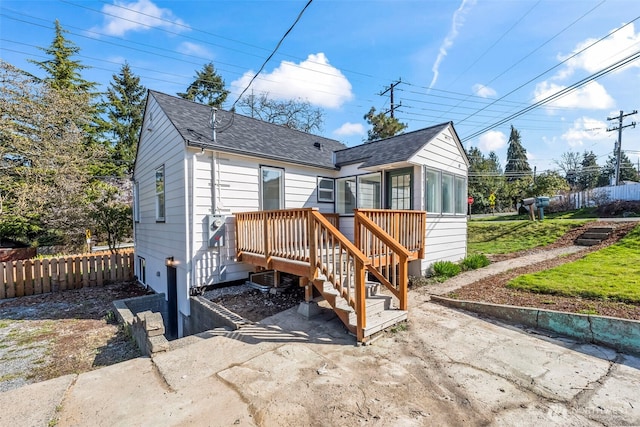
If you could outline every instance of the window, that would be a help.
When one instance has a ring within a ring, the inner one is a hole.
[[[155,173],[156,207],[156,221],[163,222],[165,219],[165,174],[164,165],[156,169]]]
[[[135,223],[140,221],[139,199],[139,183],[136,181],[133,186],[133,215]]]
[[[336,179],[336,211],[340,214],[352,214],[354,209],[356,208],[356,177],[351,177],[347,178]]]
[[[448,173],[433,169],[425,168],[425,203],[427,212],[432,213],[450,215],[466,215],[467,211],[467,182],[465,177]]]
[[[138,281],[143,284],[146,284],[146,262],[145,258],[141,257],[138,257],[138,272],[139,274]]]
[[[318,177],[317,186],[317,202],[334,202],[334,179],[328,178]]]
[[[387,206],[391,209],[412,209],[412,169],[401,169],[403,170],[392,171],[387,173],[387,187],[388,191],[387,196]]]
[[[455,176],[455,214],[461,214],[466,215],[467,211],[467,194],[466,181],[464,177],[460,176]]]
[[[278,168],[268,167],[260,166],[261,185],[260,189],[261,193],[261,210],[276,210],[284,208],[284,170]]]
[[[435,170],[427,169],[426,172],[426,201],[425,203],[427,212],[436,213],[441,213],[441,193],[440,172]]]
[[[441,189],[442,193],[442,214],[454,214],[454,200],[455,196],[454,191],[454,179],[453,175],[442,173],[441,179],[442,181]]]
[[[357,204],[358,208],[369,209],[379,209],[381,206],[381,173],[373,173],[375,174],[362,175],[357,177]]]

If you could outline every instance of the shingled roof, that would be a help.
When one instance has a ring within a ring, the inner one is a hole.
[[[350,164],[363,162],[362,168],[407,161],[423,147],[449,125],[452,122],[447,122],[438,125],[372,142],[367,143],[341,150],[336,152],[336,165],[339,167]]]
[[[337,141],[306,133],[219,109],[216,114],[217,129],[215,143],[210,123],[211,107],[177,97],[150,90],[148,95],[153,97],[189,146],[218,150],[227,152],[324,168],[337,169],[332,156],[334,151],[344,149],[345,145]]]

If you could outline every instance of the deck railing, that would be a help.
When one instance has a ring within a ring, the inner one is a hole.
[[[358,340],[362,340],[366,321],[365,288],[365,270],[371,261],[336,228],[339,217],[331,214],[326,216],[314,208],[302,208],[285,210],[236,213],[236,232],[238,257],[242,260],[248,260],[263,267],[276,269],[280,266],[286,268],[291,272],[303,274],[311,280],[317,279],[319,272],[327,279],[355,311],[356,316]],[[285,267],[280,259],[306,262],[304,267],[290,264]]]
[[[422,211],[392,210],[382,209],[355,209],[356,230],[358,217],[367,217],[381,229],[411,252],[416,254],[418,258],[423,258],[424,254],[426,225],[426,212]]]
[[[362,212],[356,211],[354,219],[355,223],[355,239],[356,245],[371,261],[367,268],[399,301],[399,308],[407,311],[408,287],[408,262],[412,253],[366,215]]]

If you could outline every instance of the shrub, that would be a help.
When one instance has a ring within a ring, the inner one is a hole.
[[[461,272],[461,267],[457,264],[450,261],[436,261],[432,266],[433,274],[436,276],[449,278],[455,276]]]
[[[462,268],[465,270],[472,270],[488,266],[490,263],[489,259],[483,254],[472,254],[474,255],[469,255],[462,260]]]

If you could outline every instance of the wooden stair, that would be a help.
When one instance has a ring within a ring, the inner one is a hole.
[[[614,230],[612,227],[591,227],[583,233],[575,240],[575,244],[581,246],[593,246],[599,244],[608,238]]]
[[[366,325],[362,332],[365,338],[396,324],[406,320],[408,312],[393,306],[393,297],[379,293],[380,285],[375,282],[367,282],[365,302],[366,308]],[[345,298],[341,296],[338,290],[334,287],[332,283],[321,277],[312,282],[314,286],[331,306],[338,317],[352,334],[357,335],[357,323],[355,310],[350,306]]]

